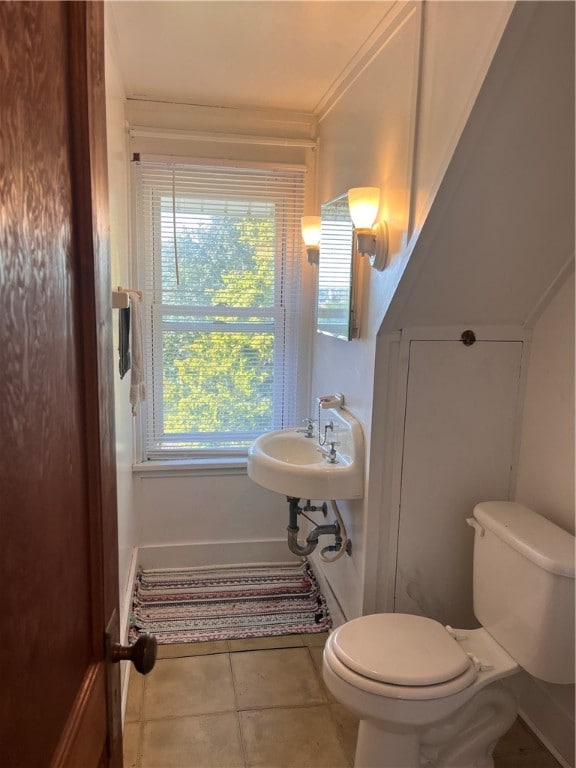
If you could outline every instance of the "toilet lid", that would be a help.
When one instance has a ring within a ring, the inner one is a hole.
[[[457,642],[439,622],[428,618],[405,614],[375,614],[355,619],[341,626],[334,632],[333,645],[335,655],[344,665],[367,678],[400,686],[413,686],[434,685],[445,682],[463,674],[471,665],[470,659]]]

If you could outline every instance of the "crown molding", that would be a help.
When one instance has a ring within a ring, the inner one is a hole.
[[[337,78],[333,82],[315,108],[314,113],[320,122],[325,119],[338,102],[371,63],[380,53],[410,18],[420,10],[421,2],[412,0],[399,0],[392,4],[380,21]]]

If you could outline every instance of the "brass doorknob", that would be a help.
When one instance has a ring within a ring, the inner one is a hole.
[[[111,645],[110,652],[110,661],[116,663],[124,660],[131,661],[134,665],[137,671],[144,675],[149,673],[155,665],[157,653],[157,641],[155,636],[151,634],[146,633],[139,636],[134,644],[125,646],[117,643]]]

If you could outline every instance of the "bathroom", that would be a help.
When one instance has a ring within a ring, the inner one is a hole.
[[[279,79],[259,102],[247,81],[246,101],[239,104],[219,95],[204,65],[191,63],[198,95],[189,96],[130,83],[130,52],[137,51],[136,71],[154,47],[154,36],[170,41],[188,8],[199,13],[195,41],[199,47],[212,14],[226,6],[230,15],[211,17],[220,45],[234,52],[239,29],[254,30],[273,18],[274,3],[164,3],[162,18],[155,18],[159,3],[106,3],[104,21],[111,264],[111,286],[141,287],[132,255],[135,238],[130,176],[134,154],[293,164],[306,168],[305,213],[319,214],[321,205],[358,186],[380,188],[380,215],[388,227],[388,253],[384,270],[372,269],[368,258],[359,258],[354,269],[357,334],[350,341],[315,332],[317,266],[308,263],[303,243],[301,291],[307,344],[302,347],[303,373],[298,382],[298,420],[317,415],[317,396],[343,392],[346,406],[362,426],[365,448],[364,497],[337,501],[352,548],[330,565],[313,552],[310,558],[336,624],[367,614],[395,611],[433,616],[455,626],[471,625],[472,530],[465,523],[477,502],[508,498],[531,507],[572,534],[574,530],[574,73],[573,4],[568,2],[433,2],[281,3],[308,11],[300,51],[296,15],[288,13],[300,64],[317,44],[317,62],[329,59],[331,36],[346,28],[348,41],[335,72],[324,71],[322,85],[282,92]],[[138,565],[164,567],[288,560],[286,498],[257,485],[247,475],[244,457],[213,462],[177,460],[146,461],[142,449],[144,403],[132,414],[129,378],[118,375],[118,313],[112,309],[120,615],[116,617],[122,642],[126,642],[134,576]],[[512,680],[523,718],[562,765],[574,767],[574,686],[545,684],[523,673]],[[40,622],[27,623],[35,642],[18,644],[22,671],[40,654]],[[30,466],[18,453],[9,465],[21,486]],[[49,450],[40,450],[40,477],[56,470]],[[64,552],[53,571],[77,567]],[[121,699],[126,706],[128,667],[123,664]],[[34,553],[26,526],[19,551]],[[29,309],[20,294],[14,312]],[[18,401],[23,415],[31,404]]]
[[[452,533],[426,524],[430,511],[404,523],[398,510],[404,481],[417,488],[405,504],[457,502],[467,516],[477,500],[507,497],[526,503],[573,533],[573,277],[571,173],[560,173],[571,150],[570,119],[570,78],[561,79],[564,62],[550,57],[546,45],[558,52],[558,31],[539,21],[537,5],[512,18],[514,3],[395,3],[375,31],[369,57],[330,93],[318,116],[275,113],[276,129],[289,139],[320,139],[318,157],[304,140],[284,152],[316,173],[316,192],[307,191],[308,213],[318,213],[320,204],[355,186],[380,186],[390,239],[387,269],[380,273],[361,263],[357,278],[361,286],[360,335],[350,342],[312,334],[310,382],[302,381],[310,416],[318,393],[340,391],[364,430],[367,454],[364,499],[340,504],[353,546],[352,555],[328,566],[311,556],[337,619],[386,610],[394,604],[397,549],[399,559],[396,606],[411,613],[429,610],[455,625],[471,620],[466,565],[457,563],[420,594],[418,589],[436,574],[435,561],[444,561],[455,546],[471,552],[471,533],[465,524]],[[286,499],[253,484],[241,466],[212,469],[138,461],[132,437],[134,422],[128,404],[127,383],[117,380],[116,410],[121,594],[126,601],[136,562],[158,566],[283,560],[286,556]],[[254,113],[154,102],[154,97],[125,99],[113,14],[108,14],[107,93],[113,284],[130,285],[134,279],[128,259],[127,161],[132,152],[208,156],[222,145],[183,139],[185,130],[238,134],[270,131]],[[521,680],[521,713],[555,752],[573,766],[573,691],[526,678]],[[497,394],[466,361],[460,333],[470,327],[485,347],[517,349],[513,398],[493,407]],[[401,468],[405,402],[413,409],[405,415],[414,428],[431,412],[448,407],[428,424],[439,443]],[[439,347],[457,350],[443,361],[453,367],[453,387],[445,387],[441,369],[407,383],[408,362],[422,366]],[[552,91],[557,100],[540,110],[524,97],[531,69],[541,72],[541,94]],[[490,445],[479,445],[476,435],[487,422],[507,451],[490,463]],[[304,289],[311,307],[314,303],[314,267],[305,266]],[[434,561],[417,560],[421,540],[434,541]],[[440,451],[442,458],[422,477],[421,472]],[[126,125],[148,128],[126,136]],[[528,157],[533,175],[523,176]],[[510,142],[521,144],[513,158]]]

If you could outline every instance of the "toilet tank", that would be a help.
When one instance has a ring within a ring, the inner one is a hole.
[[[574,683],[574,618],[575,583],[574,536],[532,510],[515,502],[483,502],[476,506],[470,523],[475,529],[473,574],[474,612],[478,620],[494,639],[528,672],[538,678],[553,683]]]

